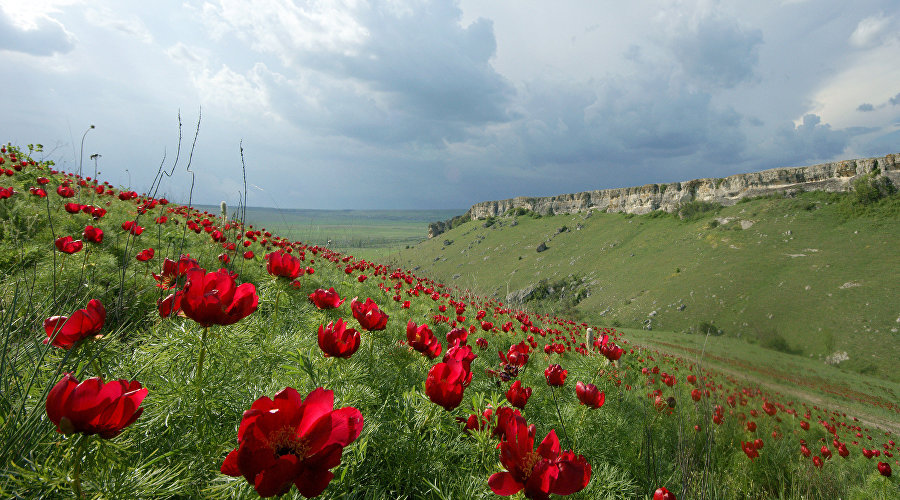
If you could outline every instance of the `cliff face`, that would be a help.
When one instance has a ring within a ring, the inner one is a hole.
[[[883,157],[850,160],[800,167],[776,168],[753,173],[739,174],[723,178],[709,178],[666,184],[649,184],[644,186],[590,191],[546,197],[519,197],[496,201],[488,201],[475,204],[461,218],[481,219],[502,214],[511,209],[522,208],[542,214],[568,214],[594,210],[643,214],[656,210],[675,211],[682,202],[701,201],[732,205],[743,198],[784,192],[821,190],[834,192],[851,190],[853,181],[877,168],[882,176],[889,178],[895,185],[900,184],[900,154],[891,154]],[[428,238],[434,237],[451,228],[450,221],[429,224]]]

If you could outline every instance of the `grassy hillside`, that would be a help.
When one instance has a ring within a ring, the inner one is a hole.
[[[520,309],[391,265],[375,263],[173,203],[55,170],[7,146],[0,149],[0,343],[0,498],[255,498],[263,496],[381,499],[491,499],[526,486],[525,498],[646,499],[663,486],[682,499],[811,498],[894,499],[898,488],[896,445],[899,385],[857,374],[835,377],[793,355],[766,356],[762,350],[724,336],[708,349],[700,335],[597,329],[610,343],[586,345],[587,322]]]
[[[587,322],[654,330],[699,332],[706,330],[819,360],[845,351],[849,358],[838,364],[844,369],[900,381],[895,364],[900,357],[900,307],[895,299],[900,293],[900,201],[896,195],[867,206],[858,205],[853,195],[810,192],[791,198],[761,198],[703,212],[702,207],[685,220],[659,211],[644,216],[598,213],[538,217],[529,212],[467,223],[400,254],[398,263],[485,295],[525,302],[529,308],[573,315]],[[546,251],[535,251],[544,242]]]

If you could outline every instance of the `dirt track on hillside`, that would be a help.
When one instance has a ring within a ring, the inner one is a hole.
[[[900,435],[900,422],[888,420],[879,416],[866,413],[859,414],[860,408],[852,409],[842,405],[837,400],[824,398],[812,393],[797,389],[797,385],[786,381],[786,383],[779,383],[760,379],[743,371],[736,370],[726,365],[724,361],[720,361],[707,355],[703,360],[703,364],[709,371],[718,372],[739,378],[768,389],[829,410],[846,413],[851,417],[855,416],[864,427],[868,426],[873,432],[875,428],[885,431],[889,431],[895,435]],[[634,344],[639,347],[669,350],[670,355],[685,357],[683,353],[700,354],[698,350],[664,342],[657,342],[649,345]]]

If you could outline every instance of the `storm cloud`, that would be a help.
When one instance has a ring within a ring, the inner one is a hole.
[[[320,2],[303,0],[250,3],[234,0],[165,1],[152,7],[111,1],[47,0],[38,8],[27,2],[8,2],[0,13],[0,62],[18,69],[18,77],[6,79],[4,140],[43,143],[60,168],[71,169],[79,162],[80,137],[89,124],[97,125],[86,137],[85,153],[99,153],[103,179],[140,190],[148,187],[160,162],[173,163],[178,143],[178,111],[182,114],[182,163],[201,108],[203,117],[191,165],[198,181],[192,194],[195,204],[242,200],[242,145],[252,205],[307,208],[463,208],[476,202],[522,195],[535,196],[727,175],[753,170],[897,152],[900,68],[886,62],[900,59],[900,38],[893,29],[900,7],[890,0],[795,2],[768,0],[727,4],[702,0],[634,2],[600,6],[589,2],[562,2],[397,0]],[[182,169],[161,188],[171,199],[188,199],[189,175]]]

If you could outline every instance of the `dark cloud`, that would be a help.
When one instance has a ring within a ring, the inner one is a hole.
[[[434,1],[405,5],[402,11],[382,5],[361,6],[354,14],[355,20],[367,34],[346,50],[321,50],[316,46],[305,46],[285,42],[282,49],[289,59],[281,77],[276,83],[274,101],[280,114],[295,124],[315,120],[322,131],[372,143],[414,143],[437,145],[462,140],[470,134],[472,128],[507,121],[509,117],[508,108],[515,93],[511,84],[494,70],[489,62],[497,50],[492,21],[479,19],[466,26],[460,25],[462,12],[450,2]],[[290,39],[289,24],[272,27],[277,39]],[[305,90],[312,90],[315,95],[302,95]]]
[[[900,130],[895,130],[880,135],[863,144],[860,150],[860,154],[867,156],[879,156],[887,154],[900,152]]]
[[[685,72],[694,82],[703,86],[714,86],[724,88],[731,88],[741,83],[749,81],[753,78],[755,67],[758,61],[758,47],[763,41],[762,32],[757,29],[747,29],[739,26],[735,21],[709,17],[700,21],[697,26],[675,35],[670,43],[670,47],[679,63]]]
[[[742,117],[732,109],[713,105],[710,94],[688,89],[661,76],[638,82],[609,82],[597,89],[551,85],[530,87],[524,108],[529,110],[528,118],[520,122],[514,132],[522,138],[522,146],[534,165],[560,164],[586,162],[592,163],[667,160],[679,157],[691,157],[716,160],[741,154],[745,147],[745,138],[741,129]]]
[[[900,105],[900,93],[889,99],[890,104],[893,105]]]
[[[873,109],[875,109],[873,105],[869,103],[861,103],[856,109],[857,111],[862,112],[870,112],[875,110]]]
[[[775,147],[771,154],[782,164],[802,164],[830,159],[844,153],[852,137],[863,130],[856,131],[843,129],[837,130],[832,129],[830,125],[821,123],[821,118],[814,114],[806,114],[800,125],[784,125],[777,130],[774,143]]]
[[[0,6],[0,50],[7,50],[25,53],[37,56],[48,56],[58,53],[66,53],[74,49],[74,41],[69,33],[57,22],[44,18],[39,18],[36,22],[37,26],[33,29],[21,29]]]

